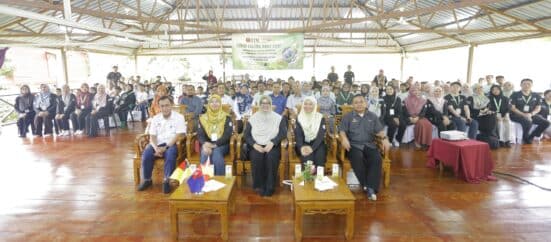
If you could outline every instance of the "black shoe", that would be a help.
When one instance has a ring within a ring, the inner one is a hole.
[[[148,180],[143,182],[139,185],[138,190],[139,191],[143,191],[150,187],[151,185],[152,187],[152,181],[150,180]]]
[[[505,142],[501,141],[499,141],[499,147],[505,147]]]
[[[526,139],[523,140],[524,144],[532,144],[532,139],[530,138]]]
[[[507,142],[505,142],[504,146],[507,148],[511,148],[511,144],[508,140]]]
[[[170,183],[168,181],[164,181],[163,184],[163,185],[162,189],[164,194],[169,194],[171,192]]]
[[[275,190],[270,189],[266,189],[268,190],[264,191],[263,196],[267,196],[269,197],[273,195],[274,191]]]

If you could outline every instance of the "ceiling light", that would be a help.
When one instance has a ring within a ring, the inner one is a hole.
[[[405,11],[404,10],[404,7],[400,7],[399,10],[401,12]]]
[[[270,4],[270,0],[257,0],[258,9],[259,8],[269,8]]]

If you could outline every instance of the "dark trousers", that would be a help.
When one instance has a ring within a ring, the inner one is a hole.
[[[362,187],[366,187],[371,188],[377,193],[380,184],[382,169],[382,159],[379,152],[376,148],[372,148],[365,146],[363,150],[352,147],[347,154],[347,156],[350,161],[353,170]]]
[[[399,125],[396,124],[392,118],[390,119],[385,119],[385,123],[387,126],[387,136],[390,142],[392,142],[394,138],[394,136],[398,130],[399,129]],[[401,142],[401,140],[398,140],[398,136],[396,141]],[[403,137],[403,133],[402,131],[402,135]]]
[[[271,151],[267,153],[260,153],[253,148],[250,152],[249,156],[251,160],[251,166],[253,181],[253,189],[260,189],[265,192],[273,193],[277,184],[278,169],[281,156],[279,145],[278,147],[273,147]]]
[[[81,131],[85,129],[85,123],[86,117],[91,111],[91,109],[83,109],[79,115],[76,114],[76,112],[72,113],[71,116],[71,120],[74,127],[73,126],[74,131],[81,130]]]
[[[325,144],[321,144],[316,150],[313,150],[313,152],[307,156],[303,156],[300,151],[300,147],[296,147],[296,152],[300,158],[300,159],[304,166],[306,162],[310,160],[314,162],[313,163],[316,167],[320,166],[324,167],[326,162],[327,154],[327,149]],[[311,144],[307,144],[305,145],[309,145]]]
[[[466,132],[467,128],[468,125],[469,129],[468,135],[469,139],[476,139],[477,131],[478,133],[478,121],[474,119],[471,119],[471,123],[468,123],[459,117],[453,116],[451,120],[459,131]]]
[[[28,131],[28,128],[30,125],[33,136],[35,133],[36,135],[34,121],[35,116],[35,112],[33,111],[32,111],[28,113],[23,117],[18,119],[17,122],[19,136],[26,136],[26,135]]]
[[[44,124],[44,134],[52,134],[53,132],[53,122],[54,114],[49,113],[46,117],[42,117],[37,114],[34,119],[36,130],[36,135],[42,136],[43,126]]]
[[[154,168],[154,162],[157,157],[155,157],[155,151],[149,143],[144,151],[142,155],[142,176],[144,180],[151,180],[153,168]],[[163,155],[164,161],[164,176],[165,180],[169,178],[176,166],[176,161],[178,153],[177,145],[172,145],[165,151]]]
[[[440,138],[440,132],[444,131],[453,130],[455,129],[455,125],[454,125],[453,121],[450,120],[450,122],[447,126],[445,125],[444,124],[442,119],[439,119],[435,120],[430,120],[433,125],[437,127],[438,131],[438,135]]]
[[[103,110],[101,110],[94,114],[91,114],[91,113],[86,116],[85,129],[86,134],[91,137],[96,137],[98,133],[99,126],[98,124],[98,120],[108,117],[108,113]],[[109,129],[109,122],[107,118],[107,122],[104,123],[104,127],[106,130]]]
[[[55,120],[57,125],[60,129],[64,131],[68,131],[70,129],[69,122],[70,117],[65,115],[64,114],[63,118]]]
[[[141,112],[141,120],[142,122],[145,121],[148,115],[147,116],[148,112],[147,114],[148,108],[148,104],[146,103],[142,104],[139,104],[138,107]]]
[[[403,136],[407,127],[407,122],[403,121],[405,120],[400,120],[400,125],[398,126],[398,130],[396,136],[396,140],[401,143],[402,143]]]
[[[512,121],[516,122],[521,124],[523,131],[523,141],[530,141],[532,138],[541,136],[542,133],[549,127],[550,123],[549,121],[544,118],[540,115],[539,114],[532,116],[532,121],[530,121],[520,116],[513,113],[511,113],[510,117]],[[531,134],[530,130],[533,124],[537,126]]]
[[[121,108],[116,110],[115,109],[115,114],[116,112],[119,117],[119,120],[122,122],[127,122],[128,114],[129,110],[126,108]]]

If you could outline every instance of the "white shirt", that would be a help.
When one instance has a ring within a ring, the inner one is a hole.
[[[254,95],[253,100],[253,105],[259,105],[260,99],[263,96],[268,96],[272,94],[272,92],[270,91],[266,91],[265,89],[265,91],[261,93],[259,92]]]
[[[228,95],[223,95],[225,96],[221,97],[222,104],[229,105],[231,105],[232,110],[236,117],[236,120],[241,120],[241,116],[239,112],[238,106],[236,101],[235,101]]]
[[[172,111],[170,117],[166,119],[161,112],[154,116],[151,121],[149,130],[149,134],[157,137],[157,143],[161,144],[165,143],[166,144],[176,137],[178,133],[179,134],[186,134],[186,122],[183,116],[176,112]]]
[[[291,110],[292,110],[296,113],[297,111],[296,106],[298,105],[302,105],[302,103],[305,97],[301,95],[302,96],[298,97],[294,95],[290,95],[287,99],[286,107]]]
[[[138,91],[136,93],[135,91],[137,103],[141,103],[147,101],[148,99],[148,94],[146,92],[142,92]]]

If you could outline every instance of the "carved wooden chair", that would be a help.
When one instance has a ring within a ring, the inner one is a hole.
[[[186,157],[191,164],[200,165],[200,149],[199,144],[197,138],[197,132],[189,132],[186,136],[186,142],[185,147],[186,153]],[[232,127],[233,130],[229,145],[229,152],[224,157],[225,165],[232,165],[233,175],[235,175],[235,168],[234,164],[235,158],[235,141],[237,137],[237,134],[235,134],[235,124],[233,116],[232,119],[232,124],[234,124]],[[193,130],[192,127],[195,127],[195,122],[199,122],[199,120],[195,120],[190,113],[188,124],[188,129]],[[231,109],[230,105],[225,105],[225,103],[222,107],[224,111],[231,115]]]
[[[140,184],[141,180],[141,164],[142,156],[143,152],[149,143],[150,141],[150,136],[147,134],[141,134],[136,136],[135,143],[135,150],[136,154],[133,161],[133,165],[134,181],[136,185]],[[154,179],[157,178],[157,180],[162,181],[164,177],[164,173],[163,169],[164,165],[164,158],[156,158],[154,162],[153,177]],[[178,155],[176,159],[177,163],[175,167],[179,165],[183,160],[185,156],[185,141],[186,137],[182,136],[176,143],[178,150]]]
[[[331,133],[329,126],[329,120],[325,119],[326,132],[325,139],[325,143],[327,146],[327,150],[325,168],[325,172],[327,173],[331,172],[333,164],[339,164],[337,157],[338,150],[337,147],[337,139],[338,137],[335,128]],[[294,129],[295,129],[297,120],[293,118],[290,120],[288,129],[290,134],[288,138],[289,140],[288,152],[289,156],[289,167],[288,169],[289,177],[291,177],[291,171],[294,171],[295,164],[301,164],[300,155],[296,153],[295,145],[296,145]],[[297,112],[300,112],[301,108],[301,105],[297,105]],[[319,113],[319,105],[317,110]]]
[[[282,186],[282,181],[286,178],[285,173],[287,167],[288,169],[288,157],[284,154],[287,150],[288,144],[289,144],[287,138],[284,138],[281,142],[281,158],[278,169],[279,184]],[[241,157],[239,155],[236,159],[236,171],[238,176],[237,181],[238,186],[240,187],[243,179],[245,179],[244,175],[248,173],[252,170],[251,165],[251,160],[241,160]],[[243,133],[238,134],[236,141],[236,154],[240,154],[242,146],[245,142],[244,133],[245,128],[246,130],[246,125],[248,125],[248,116],[242,117],[243,123]],[[259,110],[259,106],[252,106],[252,114]]]
[[[384,149],[383,140],[377,136],[375,136],[375,143],[379,150],[381,155],[382,161],[382,173],[384,187],[388,187],[390,182],[391,160],[389,155],[389,151]],[[341,163],[344,176],[351,170],[351,165],[348,159],[345,154],[346,152],[339,141],[338,150],[338,158]],[[342,120],[342,116],[352,111],[353,109],[351,105],[345,105],[341,106],[342,114],[336,118],[336,126],[338,127],[337,122],[338,124]]]

